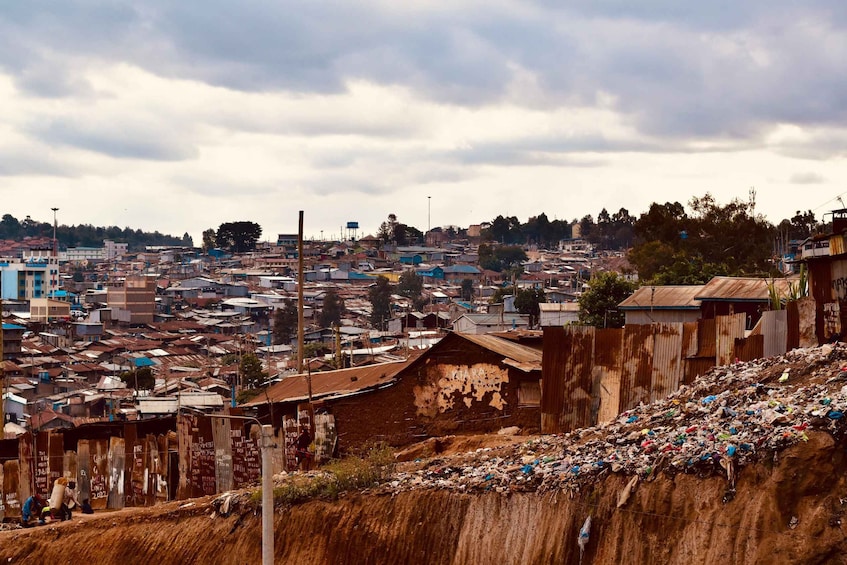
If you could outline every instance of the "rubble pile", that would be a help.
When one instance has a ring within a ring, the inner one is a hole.
[[[682,387],[662,401],[623,412],[613,422],[560,435],[542,436],[505,451],[486,448],[451,459],[435,459],[416,470],[399,473],[382,488],[391,492],[415,488],[505,492],[560,490],[574,490],[609,473],[622,473],[648,479],[660,473],[724,474],[728,481],[728,494],[734,493],[735,476],[739,467],[763,457],[778,457],[778,451],[807,439],[811,430],[825,431],[837,435],[844,431],[847,409],[847,346],[842,343],[807,349],[796,349],[782,356],[715,368],[691,385]]]

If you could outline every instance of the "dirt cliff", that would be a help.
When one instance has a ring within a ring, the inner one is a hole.
[[[718,563],[847,563],[847,543],[841,521],[847,504],[845,443],[817,431],[806,442],[789,448],[773,459],[743,468],[739,475],[734,499],[726,500],[727,479],[720,476],[699,477],[691,474],[659,475],[638,484],[627,502],[618,509],[618,499],[630,477],[613,474],[576,492],[466,494],[436,490],[413,490],[396,494],[355,494],[332,502],[314,501],[276,510],[276,562],[305,564],[348,563],[575,563],[580,561],[577,533],[589,514],[592,524],[583,564]],[[261,558],[260,517],[254,509],[238,508],[227,517],[214,514],[210,499],[200,499],[188,504],[173,503],[152,509],[130,509],[27,530],[0,533],[0,560],[11,564],[33,559],[53,563],[124,563],[259,563]]]

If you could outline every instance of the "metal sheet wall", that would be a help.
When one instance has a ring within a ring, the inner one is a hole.
[[[730,365],[734,360],[735,340],[744,337],[746,322],[746,315],[742,313],[728,316],[720,316],[716,318],[716,361],[717,365]]]
[[[649,401],[652,377],[653,328],[650,324],[624,327],[622,372],[621,381],[621,397],[620,410],[626,410],[636,406],[640,403]]]
[[[764,336],[760,334],[758,335],[752,335],[746,338],[736,339],[734,349],[734,357],[743,363],[755,359],[763,358],[764,342]]]
[[[563,346],[570,351],[565,368],[566,378],[564,385],[565,404],[564,411],[560,417],[560,422],[564,431],[569,431],[581,427],[586,427],[592,425],[591,410],[591,402],[593,389],[592,370],[594,354],[594,338],[595,328],[591,326],[567,326],[565,330]]]
[[[624,329],[600,329],[595,332],[594,359],[594,374],[593,379],[596,386],[599,382],[599,388],[596,397],[600,397],[596,423],[601,423],[613,420],[620,411],[622,360]]]
[[[542,359],[542,374],[541,427],[542,433],[559,433],[563,432],[560,420],[560,416],[564,410],[566,373],[566,360],[570,352],[564,348],[565,332],[564,327],[554,327],[544,327],[543,334],[544,349]]]
[[[787,310],[774,310],[762,312],[762,334],[764,338],[763,349],[763,357],[771,357],[784,354],[787,350],[787,326],[788,314]]]
[[[19,489],[19,465],[17,460],[11,460],[3,463],[0,467],[0,471],[2,471],[2,480],[0,480],[0,484],[2,484],[2,494],[3,498],[2,503],[4,518],[13,518],[20,517],[22,504],[24,500],[20,498]]]
[[[652,366],[650,398],[651,402],[664,398],[678,388],[683,377],[683,364],[682,360],[683,342],[683,327],[682,323],[655,325]]]
[[[125,503],[125,481],[126,459],[126,448],[124,438],[114,437],[109,438],[108,459],[108,492],[107,507],[111,509],[120,509],[124,507]]]
[[[807,348],[808,347],[814,347],[818,345],[817,331],[816,325],[817,319],[817,303],[813,297],[806,297],[796,301],[798,310],[799,322],[799,347]]]
[[[231,439],[231,420],[225,419],[212,419],[212,432],[214,444],[215,456],[215,466],[214,466],[216,486],[219,491],[227,491],[233,489],[232,437]]]

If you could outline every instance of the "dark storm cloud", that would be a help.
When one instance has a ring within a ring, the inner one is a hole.
[[[92,3],[79,1],[48,5],[42,2],[10,3],[0,16],[0,65],[15,77],[18,87],[45,97],[84,92],[86,85],[74,73],[106,62],[127,61],[162,76],[189,78],[247,91],[340,92],[348,80],[362,79],[389,85],[401,85],[430,100],[471,107],[500,102],[530,106],[594,105],[601,94],[644,134],[672,139],[758,139],[778,123],[814,125],[847,119],[847,81],[841,67],[847,56],[845,4],[839,1],[707,2],[551,2],[480,5],[475,4],[403,11],[401,5],[306,1],[237,3],[212,0],[205,2]],[[541,91],[532,97],[512,86],[519,75],[533,77]],[[49,81],[50,68],[63,71]],[[128,148],[128,154],[146,151]]]

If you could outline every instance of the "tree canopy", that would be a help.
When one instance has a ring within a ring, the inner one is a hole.
[[[529,328],[535,327],[539,320],[540,316],[540,303],[544,303],[546,299],[544,289],[520,289],[515,296],[514,306],[520,313],[529,315]]]
[[[324,296],[323,305],[319,318],[319,325],[322,327],[331,327],[329,326],[340,324],[341,318],[345,310],[344,300],[340,297],[335,289],[329,289]]]
[[[368,297],[372,306],[372,311],[370,317],[370,321],[373,327],[381,330],[385,329],[387,321],[391,318],[391,296],[392,290],[388,279],[383,276],[378,276],[375,283],[369,290]]]
[[[216,245],[221,248],[227,249],[236,253],[243,253],[255,249],[256,244],[262,233],[262,229],[260,225],[251,221],[237,221],[221,223],[216,233]]]
[[[625,318],[623,313],[617,310],[617,305],[634,292],[637,285],[629,281],[617,273],[613,272],[601,272],[594,275],[589,283],[589,288],[579,297],[579,319],[581,323],[598,327],[618,328],[624,326]]]
[[[526,253],[522,247],[515,245],[500,245],[480,244],[478,250],[479,264],[481,268],[494,271],[499,272],[515,267],[520,267],[527,259]]]
[[[775,233],[774,227],[755,211],[755,200],[753,192],[748,202],[736,199],[722,206],[708,193],[702,197],[695,197],[689,203],[690,215],[679,202],[654,203],[634,224],[636,243],[629,253],[629,261],[637,270],[641,279],[658,284],[703,284],[715,275],[763,275],[772,273],[773,267],[771,260]]]
[[[288,344],[297,331],[298,321],[298,309],[294,302],[287,298],[283,303],[283,307],[275,310],[273,326],[273,335],[275,344]]]

